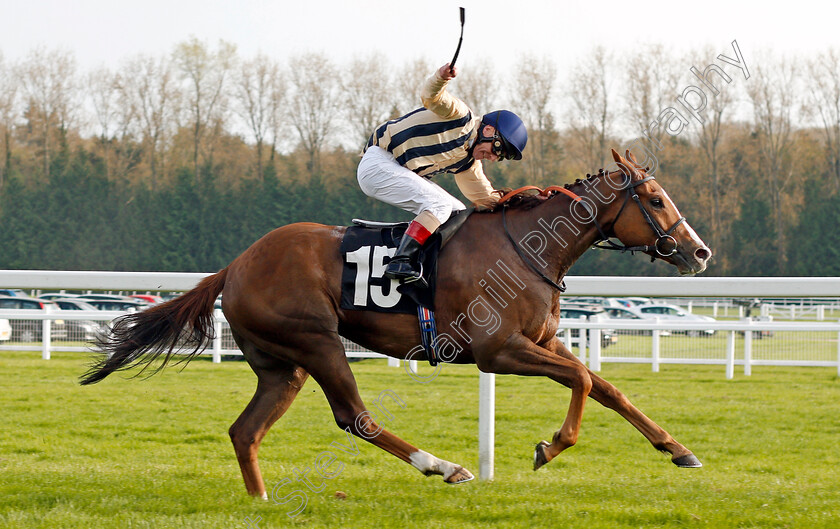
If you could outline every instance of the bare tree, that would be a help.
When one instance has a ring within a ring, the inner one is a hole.
[[[629,113],[628,124],[635,135],[649,127],[651,123],[656,121],[661,110],[673,105],[673,100],[679,89],[680,76],[685,72],[682,67],[671,53],[661,44],[653,44],[633,49],[624,61],[624,97]],[[661,132],[657,126],[649,133],[658,138]]]
[[[47,51],[43,48],[36,48],[28,54],[19,71],[19,76],[28,105],[28,116],[31,128],[38,131],[37,141],[41,144],[44,174],[47,178],[50,173],[50,163],[53,150],[53,135],[58,131],[60,143],[65,143],[72,121],[75,117],[77,84],[76,75],[76,64],[74,56],[69,52],[58,50]]]
[[[228,76],[234,66],[235,58],[235,46],[222,40],[218,45],[215,51],[211,51],[206,44],[193,37],[189,41],[178,44],[173,55],[173,59],[186,85],[184,91],[189,125],[192,131],[192,157],[196,177],[200,182],[199,161],[200,153],[212,161],[213,141],[220,133],[224,117],[227,82]],[[203,140],[210,144],[209,148],[202,149]]]
[[[307,169],[312,175],[320,175],[320,154],[331,135],[335,134],[335,124],[341,103],[338,71],[326,55],[319,53],[307,53],[293,57],[290,61],[290,79],[293,90],[289,104],[290,119],[308,156]]]
[[[734,88],[729,88],[719,83],[718,93],[710,93],[705,96],[705,109],[700,111],[701,120],[697,120],[698,124],[696,136],[706,162],[706,167],[712,202],[711,221],[711,231],[710,242],[713,249],[721,246],[723,235],[729,231],[723,229],[724,219],[722,213],[721,203],[723,199],[723,178],[721,166],[721,150],[726,131],[726,121],[723,116],[732,111],[735,101]],[[697,57],[714,57],[714,52],[708,47],[701,52],[696,54]]]
[[[780,273],[786,269],[786,236],[785,232],[786,210],[783,203],[788,186],[794,181],[793,177],[794,173],[790,153],[794,143],[794,136],[792,130],[792,114],[796,100],[798,72],[794,62],[787,58],[776,59],[768,54],[755,69],[754,79],[750,80],[747,91],[753,107],[753,120],[760,158],[760,171],[764,176],[770,196],[778,245],[777,250],[777,265]]]
[[[2,131],[2,159],[0,159],[0,189],[3,188],[6,178],[11,168],[12,145],[11,141],[16,119],[18,118],[20,110],[18,105],[19,99],[18,84],[13,74],[11,67],[5,64],[2,54],[0,52],[0,131]]]
[[[361,147],[365,144],[376,127],[385,121],[393,110],[392,95],[390,91],[389,66],[385,57],[380,53],[373,53],[363,57],[353,59],[343,71],[341,86],[345,108],[345,120],[351,130],[352,140],[355,147]]]
[[[403,115],[422,106],[422,102],[420,97],[420,93],[426,79],[434,73],[435,69],[430,62],[422,58],[418,58],[405,64],[396,74],[395,78],[394,95],[392,117]]]
[[[170,62],[166,57],[157,58],[150,56],[138,55],[125,63],[117,80],[119,92],[122,96],[119,103],[136,112],[142,135],[142,142],[148,157],[150,176],[150,188],[156,190],[161,173],[165,173],[165,147],[167,141],[174,131],[177,106],[179,95]]]
[[[285,91],[285,82],[280,73],[280,67],[267,56],[260,54],[253,59],[243,62],[240,66],[235,88],[236,111],[246,124],[254,139],[256,146],[256,174],[260,180],[263,176],[263,152],[266,139],[271,132],[273,119],[277,117],[277,111]]]
[[[518,62],[519,70],[514,78],[512,90],[517,105],[516,112],[520,114],[529,132],[529,146],[526,161],[530,179],[538,183],[545,181],[549,158],[559,156],[555,149],[551,147],[556,144],[556,135],[554,117],[550,111],[550,107],[554,94],[557,76],[556,65],[547,56],[539,57],[525,54]]]
[[[124,98],[120,88],[120,81],[118,76],[108,69],[103,67],[90,72],[86,77],[86,86],[98,126],[98,142],[100,146],[106,170],[106,178],[110,180],[113,176],[113,169],[111,161],[111,147],[119,137],[120,142],[126,140],[134,118],[134,109],[130,99]]]
[[[498,95],[502,87],[502,83],[491,61],[485,58],[471,63],[468,67],[460,68],[458,77],[454,78],[452,91],[458,95],[472,110],[483,114],[497,109],[500,103]]]
[[[610,81],[613,77],[611,65],[612,59],[603,47],[598,46],[579,62],[574,71],[587,73],[585,75],[574,75],[570,81],[568,92],[571,103],[568,119],[575,154],[583,163],[584,167],[592,169],[605,167],[607,159],[606,152],[608,136],[614,124],[614,115]]]
[[[809,77],[807,103],[804,107],[804,115],[818,123],[825,143],[825,153],[829,171],[835,191],[840,190],[840,50],[833,48],[806,63]]]
[[[278,82],[271,94],[270,100],[268,129],[270,134],[271,143],[270,148],[269,161],[273,164],[279,145],[280,139],[286,137],[289,124],[289,114],[287,110],[289,86],[287,74],[285,73],[278,78]]]

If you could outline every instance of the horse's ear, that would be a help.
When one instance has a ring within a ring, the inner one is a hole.
[[[638,168],[642,167],[640,165],[637,161],[635,157],[629,149],[627,149],[625,155],[626,159],[633,163],[633,165]]]
[[[635,170],[635,165],[628,161],[617,152],[613,149],[611,149],[614,160],[621,170],[632,179],[637,176],[637,172]],[[629,155],[629,150],[627,152]]]

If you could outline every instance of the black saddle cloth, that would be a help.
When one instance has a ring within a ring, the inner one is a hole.
[[[426,243],[419,254],[423,277],[429,288],[423,288],[421,282],[408,283],[400,285],[398,281],[383,277],[385,268],[408,227],[408,223],[384,223],[353,220],[360,225],[348,227],[342,240],[340,250],[343,260],[341,296],[340,308],[354,310],[369,310],[379,312],[416,314],[418,304],[434,311],[434,304],[438,254],[441,248],[465,221],[472,209],[455,213]]]
[[[440,247],[441,237],[437,234],[432,236],[419,254],[419,260],[423,269],[423,276],[430,288],[419,288],[418,282],[400,285],[398,281],[383,277],[384,270],[399,244],[400,239],[408,226],[403,224],[386,227],[372,228],[353,226],[347,228],[340,248],[344,263],[342,274],[341,309],[368,310],[380,312],[416,314],[418,303],[433,309],[437,258]]]

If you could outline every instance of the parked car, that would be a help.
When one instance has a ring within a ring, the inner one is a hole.
[[[12,334],[12,329],[10,323],[8,319],[0,319],[0,341],[10,341]]]
[[[70,340],[94,341],[100,333],[107,331],[107,325],[93,320],[75,320],[67,319],[65,322]],[[93,305],[79,298],[59,298],[52,301],[57,305],[60,310],[67,311],[71,310],[84,311],[95,311],[99,310]]]
[[[652,304],[654,301],[649,298],[644,297],[640,297],[630,296],[632,297],[627,297],[621,298],[629,302],[636,307],[642,305]]]
[[[88,294],[83,294],[81,297],[87,300],[95,300],[118,301],[127,301],[125,300],[134,301],[138,300],[129,296],[110,294],[99,294],[92,293]]]
[[[65,299],[77,297],[81,297],[81,294],[75,294],[56,292],[51,292],[49,293],[43,293],[35,297],[38,299],[53,300],[61,298],[61,299]]]
[[[572,304],[582,304],[598,306],[603,306],[607,302],[607,298],[594,296],[577,296],[579,297],[563,298],[561,301],[561,305]]]
[[[11,337],[12,341],[32,342],[41,340],[43,335],[42,320],[36,320],[14,319],[10,318],[9,322],[12,329]],[[0,296],[0,309],[9,309],[26,311],[33,310],[43,310],[48,305],[58,311],[57,305],[51,301],[25,297],[11,296]],[[68,334],[66,325],[63,320],[58,319],[51,322],[51,338],[61,340],[66,339]]]
[[[23,290],[15,288],[5,288],[0,290],[0,295],[18,297],[27,297]]]
[[[638,307],[639,312],[659,318],[664,321],[701,322],[705,322],[716,321],[713,317],[697,315],[690,313],[678,306],[664,303],[656,303],[654,304],[643,305]],[[714,335],[716,331],[712,329],[706,330],[672,331],[675,332],[681,332],[693,337],[698,336],[709,336]]]
[[[625,321],[634,320],[632,321],[651,320],[655,319],[654,315],[643,313],[636,308],[626,307],[607,307],[604,312],[611,318]],[[649,335],[653,332],[649,330],[615,329],[617,334],[636,334]],[[666,336],[670,335],[670,331],[662,330],[659,336]]]
[[[134,299],[138,299],[146,302],[149,304],[157,304],[163,302],[163,298],[159,295],[139,294],[134,294],[129,296],[130,298]]]
[[[143,310],[149,307],[149,303],[134,299],[115,299],[111,300],[103,299],[91,299],[87,297],[75,298],[81,301],[84,301],[95,307],[97,310],[112,311],[138,311]]]
[[[589,321],[593,317],[605,316],[605,310],[599,306],[575,303],[560,304],[560,317],[566,319],[577,319],[584,318]],[[608,329],[601,329],[601,347],[605,348],[616,343],[618,339],[614,330]],[[571,329],[571,334],[573,339],[578,339],[580,334],[580,329]],[[562,328],[558,329],[557,335],[562,338],[565,330],[560,323]]]
[[[651,303],[650,298],[634,297],[610,297],[604,299],[603,305],[606,307],[623,307],[632,309],[638,306]]]
[[[168,293],[163,293],[159,296],[161,297],[163,302],[166,302],[171,300],[183,294],[183,292],[166,292]]]
[[[632,307],[633,305],[632,303],[624,298],[616,297],[610,297],[608,298],[604,298],[602,305],[605,307]]]

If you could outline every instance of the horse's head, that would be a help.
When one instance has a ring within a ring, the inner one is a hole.
[[[613,156],[623,175],[627,196],[618,199],[621,208],[614,220],[612,230],[616,237],[627,247],[641,251],[675,265],[683,275],[703,272],[712,253],[681,215],[676,206],[666,192],[653,177],[647,174],[645,169],[640,167],[629,149],[623,157],[612,149]]]

